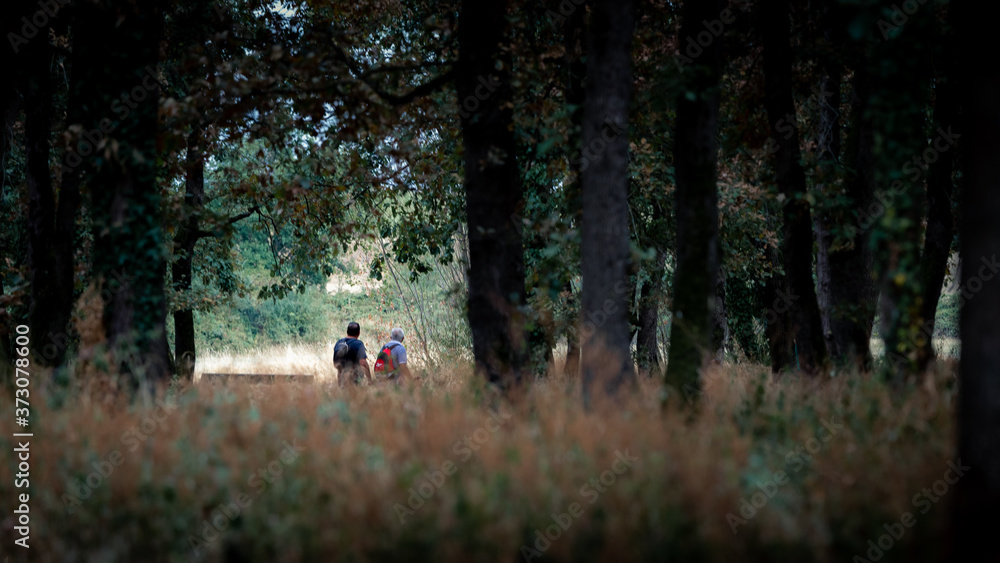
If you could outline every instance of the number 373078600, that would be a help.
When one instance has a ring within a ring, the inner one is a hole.
[[[29,340],[28,334],[29,328],[23,324],[16,327],[17,334],[15,341],[17,348],[14,350],[19,357],[15,359],[16,375],[15,383],[17,387],[15,391],[16,395],[15,416],[20,417],[27,417],[29,404],[26,399],[30,396],[28,388],[30,381],[27,369],[30,365],[28,344]],[[23,403],[24,407],[16,408]]]

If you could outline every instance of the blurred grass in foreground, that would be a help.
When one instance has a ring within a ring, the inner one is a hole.
[[[345,391],[329,384],[210,387],[171,390],[165,407],[101,403],[84,395],[55,408],[33,387],[31,462],[31,557],[38,561],[385,561],[525,561],[599,561],[852,561],[908,510],[917,520],[879,561],[939,561],[945,541],[950,492],[922,515],[914,497],[943,477],[953,456],[954,385],[953,364],[923,384],[896,391],[874,381],[844,377],[820,382],[788,376],[775,380],[760,366],[721,366],[708,373],[699,411],[690,413],[682,395],[661,412],[659,381],[646,380],[620,403],[583,411],[576,383],[556,377],[538,381],[520,405],[510,405],[492,396],[464,367],[439,372],[405,388],[367,387]],[[16,462],[10,434],[0,437],[0,497],[11,507]],[[4,511],[0,545],[13,546],[12,508]],[[13,397],[1,394],[0,412],[12,413]],[[766,500],[749,518],[745,505]],[[771,487],[779,470],[788,480]],[[615,462],[628,453],[630,466]]]

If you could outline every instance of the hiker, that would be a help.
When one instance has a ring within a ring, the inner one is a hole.
[[[342,387],[346,384],[356,384],[361,380],[361,368],[368,380],[372,381],[372,375],[368,362],[364,343],[359,339],[360,333],[360,325],[356,322],[350,322],[347,327],[347,336],[337,341],[334,350],[334,364],[338,371],[338,383]]]
[[[376,377],[399,384],[404,378],[408,380],[411,374],[407,365],[407,352],[402,343],[404,336],[402,328],[392,328],[390,332],[390,341],[384,345],[378,355],[374,368]]]

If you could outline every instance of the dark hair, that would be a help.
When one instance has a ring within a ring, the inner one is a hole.
[[[356,337],[360,335],[360,325],[356,322],[350,322],[347,327],[347,335],[352,337]]]

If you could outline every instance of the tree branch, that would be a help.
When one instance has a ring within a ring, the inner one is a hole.
[[[233,216],[226,220],[225,224],[221,227],[211,231],[197,230],[194,235],[196,240],[202,238],[213,237],[218,237],[222,232],[224,228],[232,225],[258,212],[259,212],[259,207],[256,205],[244,212],[234,216]]]

